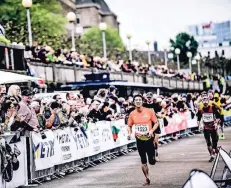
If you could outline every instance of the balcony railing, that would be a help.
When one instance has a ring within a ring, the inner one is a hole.
[[[30,62],[31,69],[32,67],[38,76],[44,78],[46,81],[51,82],[63,83],[70,82],[76,82],[81,81],[84,79],[84,75],[92,73],[92,69],[86,69],[67,66],[63,65],[51,64],[45,64],[33,62]],[[111,72],[110,75],[110,79],[113,80],[124,80],[129,82],[144,83],[145,83],[162,87],[170,88],[174,89],[197,90],[203,90],[203,82],[193,81],[180,80],[173,78],[161,77],[141,74],[137,74],[120,72]],[[99,72],[103,72],[105,71],[101,71]]]

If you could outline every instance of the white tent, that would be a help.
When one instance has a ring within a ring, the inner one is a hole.
[[[33,77],[19,74],[8,72],[0,71],[0,84],[16,83],[26,82],[33,81],[42,80],[39,78]]]

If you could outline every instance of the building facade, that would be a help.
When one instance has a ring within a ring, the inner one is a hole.
[[[209,52],[210,52],[210,56],[214,57],[216,52],[219,55],[223,55],[228,58],[231,58],[231,21],[224,21],[226,22],[214,23],[213,22],[202,24],[196,25],[192,25],[188,27],[188,32],[195,37],[199,44],[199,51],[205,54]]]
[[[90,28],[99,26],[100,22],[104,22],[109,26],[107,27],[116,28],[119,32],[119,25],[120,25],[117,19],[117,15],[112,12],[104,0],[59,0],[64,10],[63,10],[65,15],[66,14],[71,11],[75,12],[77,17],[76,23],[80,26],[83,27],[83,31],[85,31],[89,29]]]

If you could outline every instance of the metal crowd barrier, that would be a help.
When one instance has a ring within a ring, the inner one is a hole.
[[[99,163],[107,162],[111,160],[116,158],[121,155],[125,155],[129,152],[132,152],[136,147],[136,143],[132,142],[127,145],[121,146],[108,151],[103,152],[96,155],[91,156],[78,160],[77,160],[63,164],[56,165],[53,167],[47,169],[41,170],[36,171],[35,166],[34,157],[33,159],[34,154],[33,147],[32,139],[30,136],[29,141],[29,146],[26,147],[30,148],[29,158],[30,158],[28,165],[30,166],[30,171],[28,176],[29,178],[29,184],[35,184],[33,183],[39,184],[41,185],[43,181],[48,181],[52,179],[57,179],[62,178],[68,173],[76,172],[76,173],[80,172],[84,170],[84,168],[91,167],[95,167]]]

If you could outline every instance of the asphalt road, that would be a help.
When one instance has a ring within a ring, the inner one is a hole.
[[[166,145],[161,146],[159,149],[159,153],[161,161],[154,166],[150,167],[150,173],[151,185],[147,187],[160,188],[179,188],[183,185],[192,169],[199,169],[209,173],[210,173],[213,164],[208,162],[209,157],[205,141],[202,134],[178,140]],[[144,177],[140,168],[140,159],[137,152],[133,152],[127,155],[117,158],[107,163],[101,164],[96,167],[88,169],[80,173],[75,173],[68,175],[63,179],[58,180],[54,180],[44,183],[38,187],[41,188],[136,188],[143,187]],[[219,141],[219,145],[228,151],[231,149],[231,127],[225,129],[226,135],[226,140]]]

